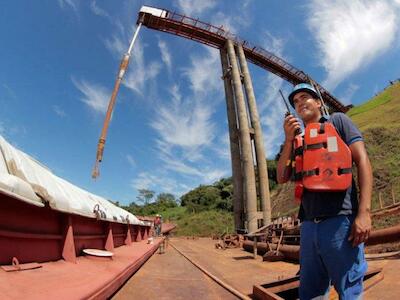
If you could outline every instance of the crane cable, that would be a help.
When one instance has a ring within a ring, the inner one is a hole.
[[[329,111],[323,99],[322,95],[318,86],[314,80],[309,77],[308,78],[308,79],[312,86],[317,92],[317,96],[318,96],[321,102],[322,106],[322,112],[324,115],[329,117]]]
[[[94,167],[92,173],[92,178],[95,179],[100,175],[99,169],[99,165],[101,161],[102,161],[107,132],[112,114],[115,105],[116,99],[122,79],[125,74],[128,67],[129,62],[133,46],[138,34],[142,24],[142,22],[139,22],[132,39],[129,48],[127,52],[123,57],[119,67],[119,71],[117,77],[108,107],[105,119],[99,140],[97,148],[96,159]]]

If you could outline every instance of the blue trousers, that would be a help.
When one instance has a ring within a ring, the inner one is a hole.
[[[300,260],[300,284],[299,293],[300,299],[304,300],[317,298],[324,299],[323,295],[327,296],[331,283],[334,286],[341,299],[361,299],[363,288],[363,278],[367,269],[367,265],[364,255],[364,247],[363,243],[353,248],[351,241],[347,240],[351,231],[351,227],[354,220],[354,216],[336,216],[317,223],[313,221],[304,221],[301,225]]]

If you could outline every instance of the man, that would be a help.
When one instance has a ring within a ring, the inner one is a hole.
[[[162,216],[159,214],[157,214],[154,222],[155,227],[156,231],[156,235],[159,236],[161,235],[162,227]]]
[[[361,133],[347,116],[341,113],[335,113],[328,119],[323,116],[321,112],[322,104],[314,87],[304,82],[295,86],[288,98],[306,128],[308,124],[329,122],[334,126],[339,136],[350,149],[351,157],[357,168],[358,182],[360,192],[358,201],[356,186],[352,178],[350,187],[343,191],[314,191],[304,188],[301,198],[299,217],[302,221],[301,230],[300,261],[300,286],[299,293],[300,299],[322,299],[328,295],[330,283],[333,284],[341,299],[356,299],[361,297],[363,288],[362,282],[367,266],[364,256],[364,243],[368,238],[371,227],[370,208],[372,185],[372,171]],[[290,179],[287,170],[292,156],[295,133],[301,129],[300,121],[292,115],[287,115],[284,121],[285,140],[278,163],[277,170],[278,183],[285,183]]]
[[[159,214],[156,214],[156,216],[154,222],[155,235],[158,236],[160,236],[161,232],[161,218]]]

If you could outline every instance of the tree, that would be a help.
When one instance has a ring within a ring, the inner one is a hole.
[[[278,183],[277,182],[277,160],[267,160],[268,172],[268,174],[269,186],[271,190],[276,188]],[[278,152],[277,157],[279,154]]]
[[[208,186],[200,185],[199,187],[189,192],[181,197],[181,205],[187,207],[189,211],[196,212],[213,209],[216,208],[216,203],[221,200],[220,195],[220,190],[213,186]]]
[[[119,207],[121,207],[121,203],[120,205],[119,201],[113,201],[109,199],[107,199],[108,201],[115,205]]]
[[[156,203],[158,207],[162,210],[169,208],[176,207],[177,205],[176,199],[174,195],[170,193],[160,193],[157,197],[156,199]]]
[[[155,192],[151,190],[145,189],[138,189],[139,195],[137,197],[138,201],[139,201],[145,205],[149,204],[151,199],[154,197]]]

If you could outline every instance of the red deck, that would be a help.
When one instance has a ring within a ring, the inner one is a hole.
[[[0,193],[0,265],[9,266],[14,257],[18,260],[22,269],[27,267],[26,263],[40,263],[41,268],[8,272],[0,268],[0,299],[104,299],[110,296],[157,250],[163,238],[157,238],[153,244],[147,244],[147,239],[150,233],[150,224],[142,225],[125,224],[59,212],[47,207],[36,207],[4,194]],[[105,249],[114,253],[113,259],[105,258],[82,256],[82,250],[88,248]],[[176,226],[172,224],[166,224],[163,228],[163,232],[168,232]]]
[[[71,263],[61,260],[54,262],[43,263],[42,268],[15,272],[5,272],[0,269],[0,299],[58,299],[104,299],[112,295],[131,275],[137,271],[140,267],[157,249],[163,239],[159,238],[151,245],[144,241],[133,243],[129,246],[122,246],[114,249],[114,255],[113,259],[101,258],[90,258],[83,256],[77,257],[77,263]]]

